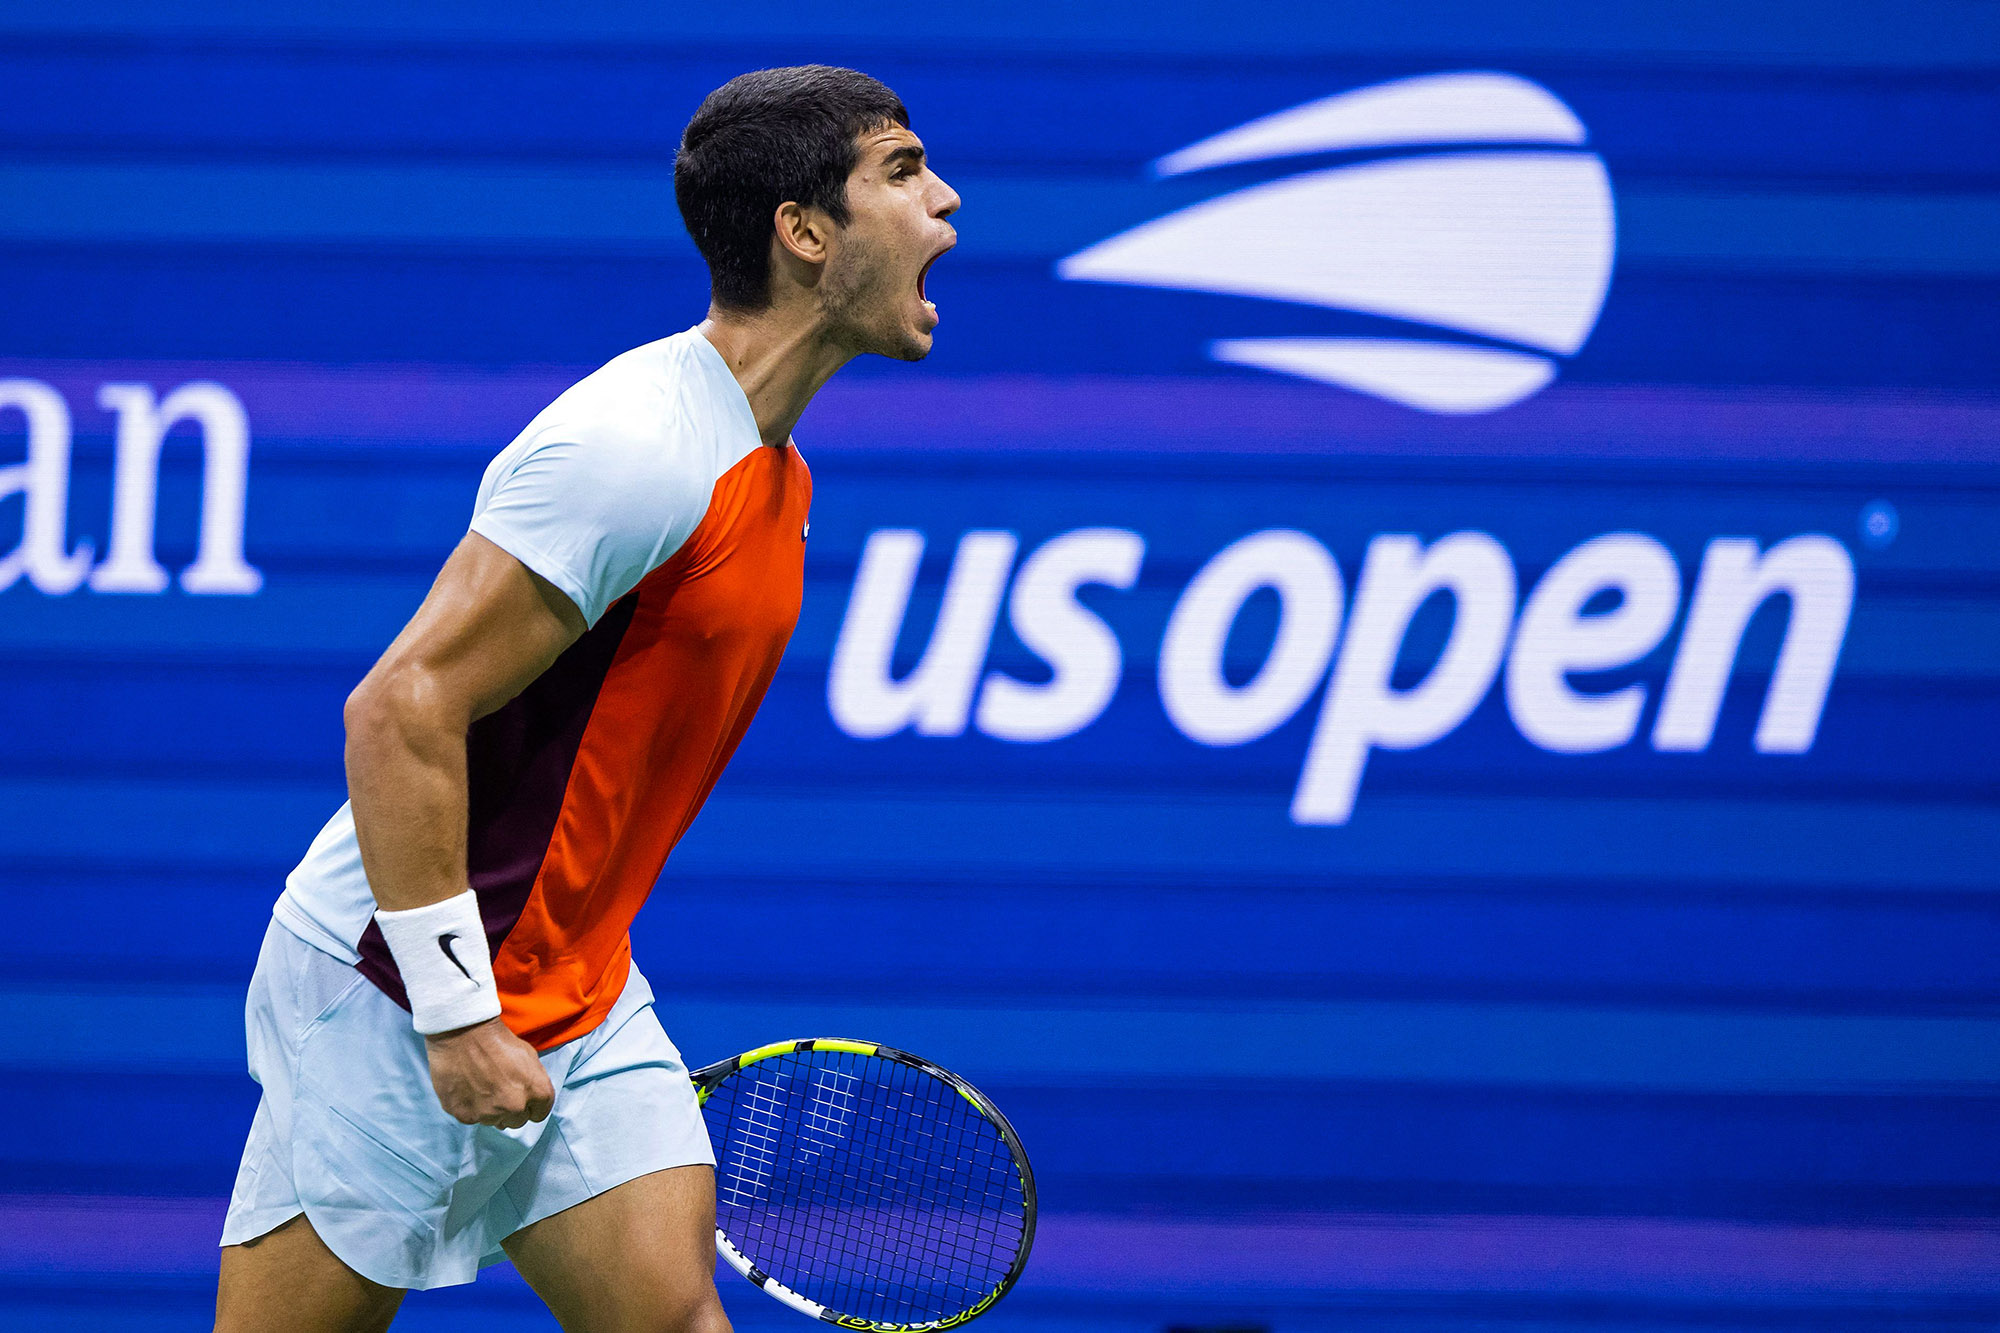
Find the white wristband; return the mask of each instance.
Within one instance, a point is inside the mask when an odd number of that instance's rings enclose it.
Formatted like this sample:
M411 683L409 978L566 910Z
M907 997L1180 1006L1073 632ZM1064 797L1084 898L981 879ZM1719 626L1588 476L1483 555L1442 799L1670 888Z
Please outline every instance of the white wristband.
M374 913L407 992L415 1030L426 1035L455 1030L499 1016L501 1008L476 895L469 890L443 901L408 910L378 910Z

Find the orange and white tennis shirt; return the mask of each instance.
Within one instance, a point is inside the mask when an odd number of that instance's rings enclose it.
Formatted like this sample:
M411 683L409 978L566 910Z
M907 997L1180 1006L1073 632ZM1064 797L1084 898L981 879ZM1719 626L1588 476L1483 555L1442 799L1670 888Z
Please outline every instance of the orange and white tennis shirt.
M625 353L559 396L486 469L470 527L571 597L591 628L514 700L470 728L468 858L508 1027L543 1051L592 1031L619 998L630 968L629 926L746 730L772 678L799 614L811 480L793 445L764 446L745 395L718 350L693 329ZM398 969L371 917L376 904L362 869L350 806L343 806L315 839L275 907L277 920L307 941L355 965L387 995L408 1007Z

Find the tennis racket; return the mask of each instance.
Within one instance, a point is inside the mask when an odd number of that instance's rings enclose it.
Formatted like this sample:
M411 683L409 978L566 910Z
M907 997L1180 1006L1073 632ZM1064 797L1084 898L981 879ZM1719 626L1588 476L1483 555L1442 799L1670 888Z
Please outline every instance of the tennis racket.
M1025 1266L1036 1225L1036 1192L1029 1162L1013 1129L989 1099L961 1078L919 1057L871 1042L824 1038L775 1043L701 1069L692 1074L717 1159L717 1249L724 1260L766 1293L807 1315L850 1329L903 1333L953 1328L988 1310L1012 1287Z

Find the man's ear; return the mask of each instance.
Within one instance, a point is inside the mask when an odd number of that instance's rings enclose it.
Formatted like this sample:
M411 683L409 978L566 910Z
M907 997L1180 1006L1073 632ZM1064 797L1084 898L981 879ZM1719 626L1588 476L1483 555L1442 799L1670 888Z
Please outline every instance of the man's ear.
M787 254L804 263L816 266L825 263L827 256L829 219L818 210L805 207L794 201L787 201L778 206L774 215L774 226L777 242Z

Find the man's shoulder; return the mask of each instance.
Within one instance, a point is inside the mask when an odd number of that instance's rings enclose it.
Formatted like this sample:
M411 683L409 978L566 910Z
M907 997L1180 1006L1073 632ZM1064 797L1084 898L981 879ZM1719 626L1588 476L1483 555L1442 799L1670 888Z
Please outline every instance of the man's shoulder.
M631 349L612 359L556 397L523 431L521 440L564 440L575 443L634 448L660 462L685 454L683 446L710 442L731 423L719 398L714 366L708 362L717 357L697 330L690 330Z
M591 435L634 436L656 431L676 414L688 379L685 351L674 346L675 337L643 345L620 354L570 386L537 415L526 433L547 437L552 431L581 431Z
M706 512L715 482L739 447L739 431L717 426L711 406L715 365L728 374L717 353L687 344L701 334L693 330L622 354L560 395L488 466L474 505L475 527L496 507L531 508L546 515L540 521L590 531L627 531L639 537L689 528Z

